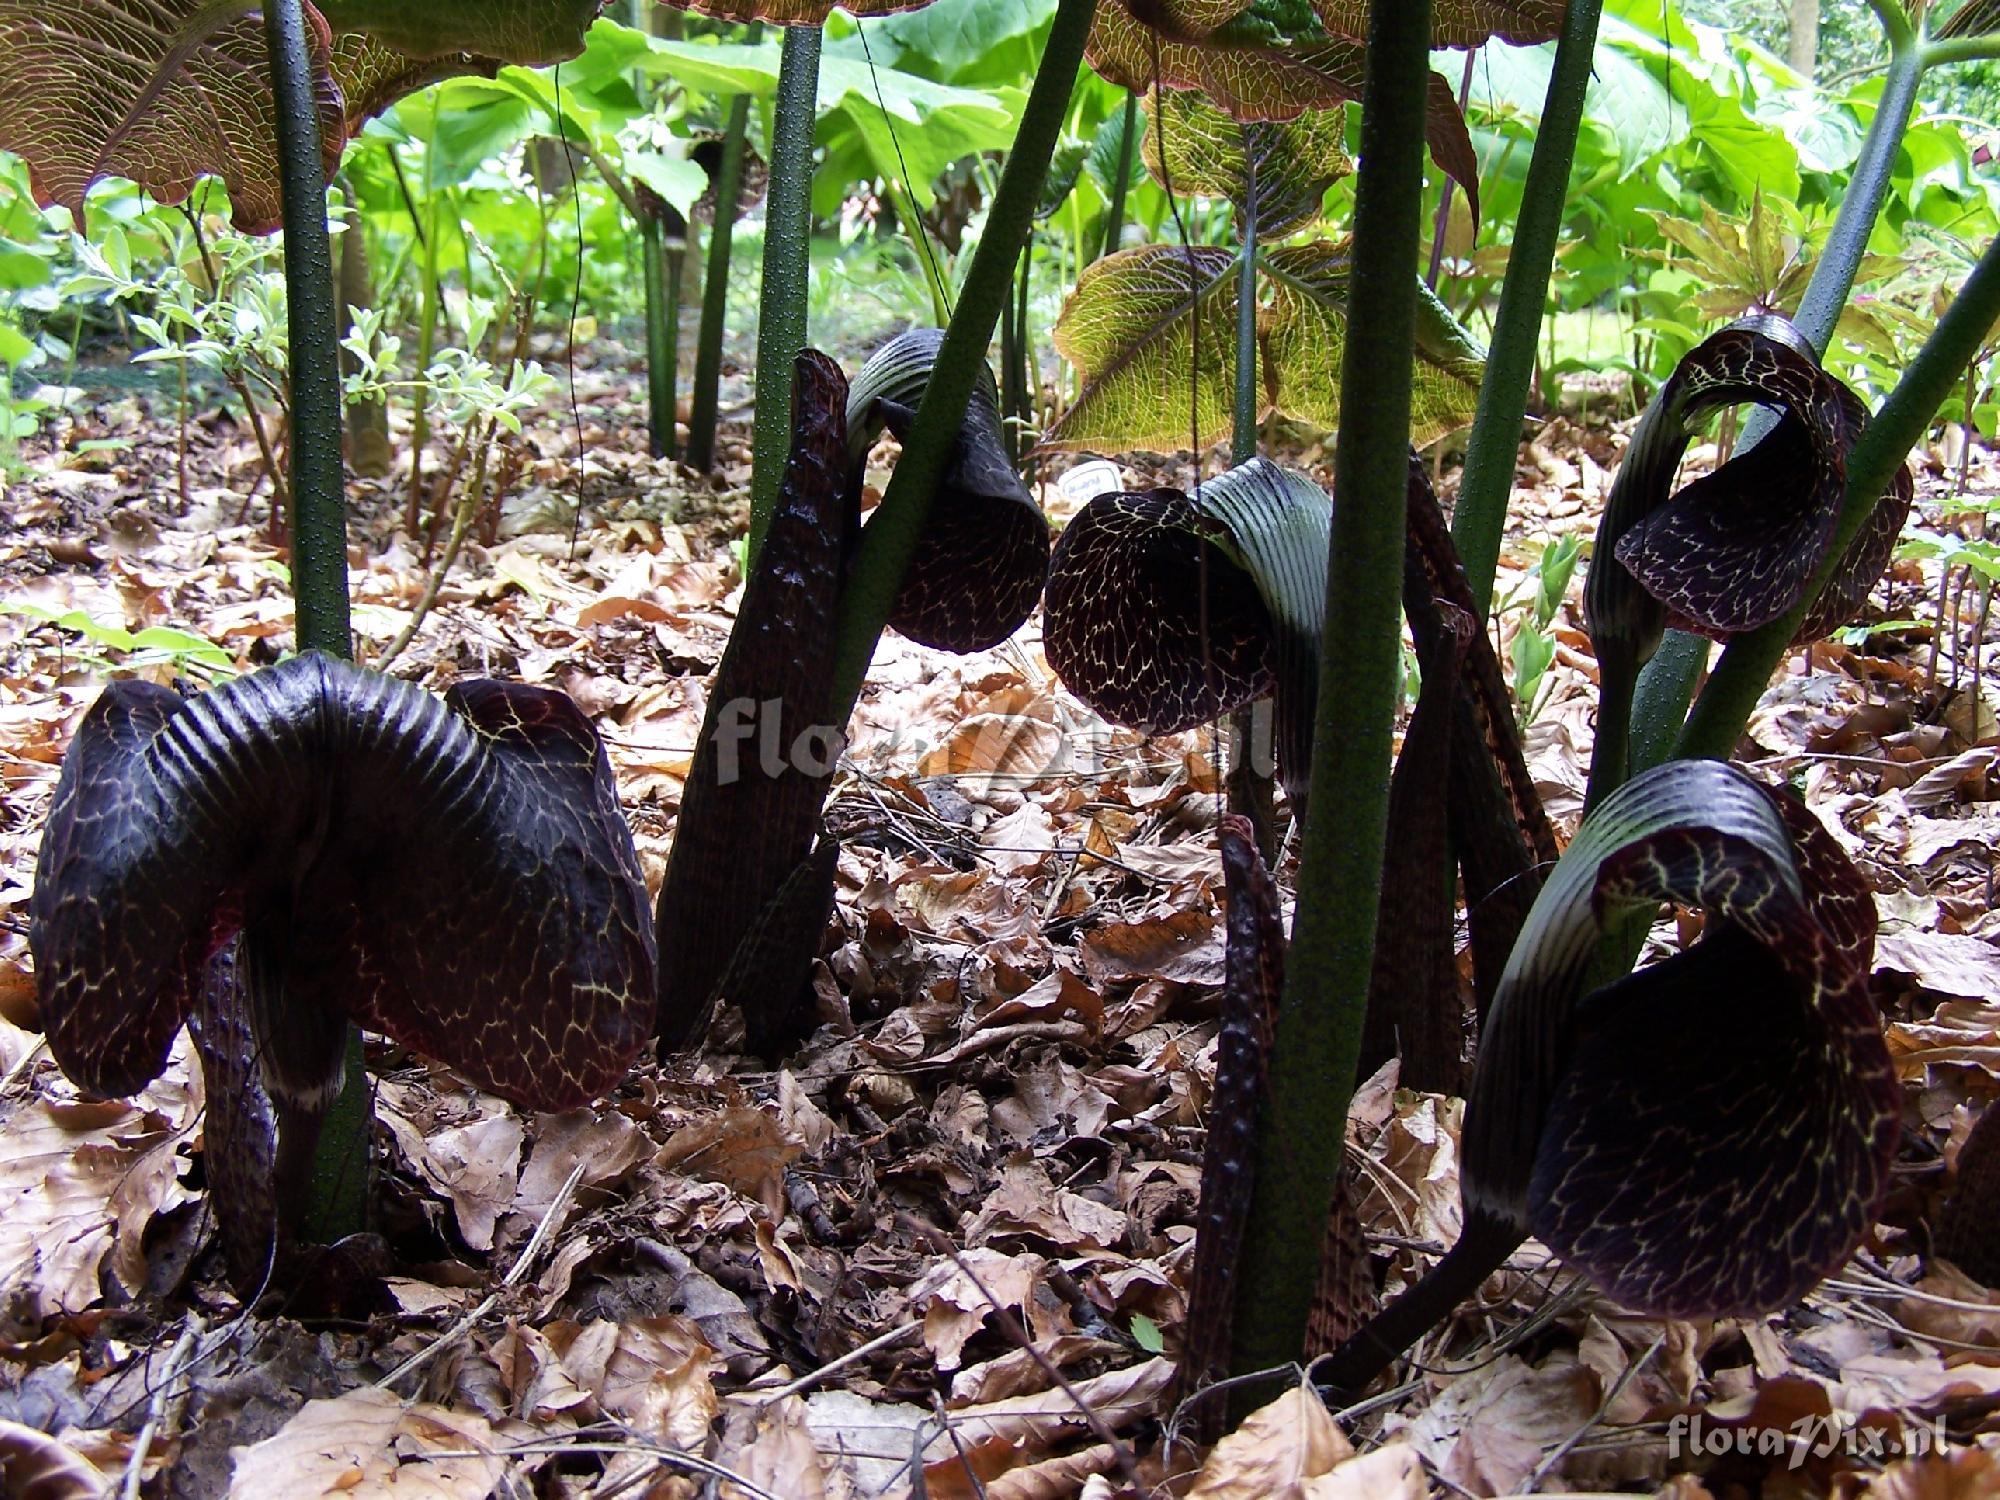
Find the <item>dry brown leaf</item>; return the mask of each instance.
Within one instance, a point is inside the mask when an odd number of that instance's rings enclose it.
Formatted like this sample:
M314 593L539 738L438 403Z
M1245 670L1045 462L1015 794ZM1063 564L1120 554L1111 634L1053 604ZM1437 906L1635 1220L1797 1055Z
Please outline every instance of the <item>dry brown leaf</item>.
M1216 986L1223 981L1223 946L1219 927L1212 913L1190 909L1165 917L1130 923L1107 923L1092 931L1078 946L1087 975L1097 984L1155 977L1193 985Z
M785 1206L783 1171L799 1154L799 1147L786 1139L777 1119L761 1110L737 1106L709 1119L690 1124L675 1132L656 1155L654 1163L664 1170L721 1183L761 1203L774 1219L783 1217Z
M719 1465L767 1493L793 1500L827 1500L827 1476L807 1421L807 1406L793 1395L775 1403L733 1407L728 1415L717 1459ZM720 1489L722 1500L749 1500L751 1492L725 1482Z
M1309 1479L1299 1488L1299 1500L1425 1500L1431 1490L1418 1452L1408 1443L1395 1443L1346 1460L1329 1473Z
M96 1500L108 1491L109 1477L71 1448L39 1430L8 1420L0 1420L0 1477L7 1500Z
M484 1418L424 1402L408 1407L392 1393L367 1387L334 1399L309 1401L274 1436L235 1451L229 1500L484 1500L502 1481L508 1463L500 1457L432 1457L441 1453L490 1453L505 1443Z
M141 1237L153 1215L188 1197L178 1182L181 1142L156 1114L120 1101L61 1104L38 1098L21 1105L7 1120L7 1150L0 1162L0 1281L19 1297L16 1313L31 1320L85 1309L99 1299L99 1269L116 1242L126 1241L114 1263L120 1280L135 1289L143 1284L145 1268Z
M1600 1399L1596 1378L1574 1355L1559 1352L1535 1367L1510 1354L1455 1378L1413 1423L1410 1440L1450 1484L1476 1496L1513 1494L1535 1470L1546 1453L1590 1421Z
M1896 1461L1858 1492L1855 1500L1987 1500L2000 1491L2000 1456L1985 1448L1963 1447L1948 1453L1934 1453Z
M391 1127L413 1168L451 1203L461 1236L471 1250L491 1250L498 1216L512 1204L516 1195L524 1130L518 1117L506 1112L424 1136L407 1126L396 1130L400 1118L390 1115Z
M1295 1386L1271 1403L1250 1414L1234 1431L1224 1436L1209 1455L1187 1495L1187 1500L1301 1500L1305 1481L1330 1473L1355 1452L1320 1398L1311 1389Z
M909 1289L910 1310L924 1318L924 1338L941 1371L956 1370L961 1362L962 1348L995 1310L1024 1310L1047 1263L1042 1256L1026 1253L1008 1255L992 1249L973 1249L963 1252L959 1262L939 1261Z
M1924 989L1955 996L1985 998L2000 994L2000 946L1973 936L1907 929L1882 933L1877 940L1874 967L1912 975Z

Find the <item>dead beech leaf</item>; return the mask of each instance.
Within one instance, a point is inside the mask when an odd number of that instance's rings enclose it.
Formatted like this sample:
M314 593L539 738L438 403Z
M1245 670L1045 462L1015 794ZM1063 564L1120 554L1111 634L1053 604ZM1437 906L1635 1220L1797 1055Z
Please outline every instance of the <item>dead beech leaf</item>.
M1972 998L1985 998L2000 994L2000 946L1974 936L1908 929L1883 933L1877 938L1875 967L1913 975L1923 988L1944 994Z
M143 1283L145 1266L139 1238L154 1214L187 1196L178 1183L179 1141L159 1129L159 1118L120 1100L67 1105L34 1098L7 1118L7 1150L0 1162L0 1284L15 1289L22 1300L17 1312L31 1320L84 1309L100 1299L100 1265L122 1235L133 1242L117 1259L120 1280L135 1288Z
M1472 1494L1504 1495L1516 1492L1538 1466L1546 1452L1566 1439L1592 1417L1600 1398L1595 1377L1573 1354L1550 1355L1540 1366L1533 1366L1509 1354L1454 1379L1412 1425L1411 1441L1452 1485Z
M11 1420L0 1419L0 1473L8 1500L95 1500L107 1491L111 1479L96 1466L54 1437Z
M1266 1406L1250 1414L1237 1429L1223 1437L1209 1455L1187 1496L1187 1500L1301 1500L1305 1481L1329 1473L1355 1452L1318 1395L1303 1386L1290 1389Z
M1023 1309L1033 1295L1034 1284L1047 1265L1043 1257L1028 1253L1008 1255L993 1249L971 1249L960 1255L959 1262L941 1261L912 1286L909 1295L910 1308L924 1318L924 1338L942 1372L959 1368L963 1346L996 1310Z
M1856 1500L1984 1500L2000 1491L2000 1457L1987 1448L1963 1447L1944 1452L1903 1459L1889 1465L1859 1493Z
M516 1194L524 1132L518 1116L508 1113L449 1128L424 1138L413 1131L398 1132L398 1138L417 1171L451 1202L461 1237L471 1250L491 1250L498 1216L512 1204Z
M1431 1490L1416 1448L1406 1443L1395 1443L1346 1460L1329 1473L1308 1479L1299 1489L1300 1500L1425 1500Z
M309 1401L276 1434L253 1445L232 1450L234 1469L228 1500L472 1500L482 1500L500 1485L508 1466L502 1457L432 1457L438 1453L490 1453L505 1441L483 1417L424 1402L408 1407L391 1393L366 1386L337 1398Z
M673 618L670 611L651 599L612 594L602 596L577 611L576 622L580 627L589 628L617 619L632 618L651 623L667 622Z
M795 1395L771 1404L731 1409L726 1423L717 1460L720 1466L769 1494L785 1496L793 1500L827 1500L827 1476L808 1424L806 1404ZM726 1482L720 1487L721 1500L749 1500L750 1491Z
M784 1168L799 1155L799 1147L786 1139L777 1119L761 1110L736 1106L708 1119L685 1126L672 1135L654 1158L660 1168L705 1180L719 1182L762 1204L774 1219L783 1216L785 1202L783 1179Z
M1217 986L1223 982L1223 946L1216 918L1204 911L1190 910L1136 922L1103 924L1083 938L1079 946L1086 974L1097 984L1155 977L1192 985Z
M978 1443L995 1437L1030 1450L1046 1450L1088 1435L1093 1429L1083 1410L1095 1413L1113 1432L1142 1417L1157 1414L1174 1377L1174 1365L1166 1358L1157 1358L1072 1384L1071 1392L1044 1392L1012 1397L953 1413L953 1427L961 1442Z

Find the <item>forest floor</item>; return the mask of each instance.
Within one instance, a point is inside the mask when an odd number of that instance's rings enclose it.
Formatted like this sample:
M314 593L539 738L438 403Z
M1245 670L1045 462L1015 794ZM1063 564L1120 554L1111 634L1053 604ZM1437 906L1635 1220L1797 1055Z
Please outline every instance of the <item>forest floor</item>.
M143 393L79 401L8 484L0 549L0 778L0 1469L49 1468L45 1494L274 1495L875 1497L1407 1496L1586 1491L1951 1498L2000 1492L2000 1295L1928 1254L1927 1230L1973 1116L2000 1091L2000 918L1993 910L1997 671L1973 645L1977 590L1940 604L1935 563L1899 563L1870 608L1882 628L1794 659L1754 717L1743 758L1798 787L1875 885L1883 924L1875 981L1905 1089L1905 1139L1884 1217L1849 1266L1798 1306L1769 1318L1663 1323L1624 1314L1530 1243L1391 1385L1335 1424L1281 1372L1259 1396L1271 1405L1209 1451L1173 1404L1222 969L1215 767L1207 733L1152 740L1104 725L1053 680L1034 620L1003 648L957 659L885 637L834 790L840 896L816 978L826 1025L775 1074L729 1053L726 1025L703 1054L643 1063L608 1101L564 1115L523 1116L417 1056L372 1042L383 1264L343 1286L280 1286L251 1314L227 1291L203 1184L202 1083L183 1039L165 1075L131 1102L85 1098L55 1068L38 1033L26 927L37 845L65 743L110 669L202 679L200 654L172 636L118 636L162 626L217 644L244 670L289 648L292 606L262 499L243 505L259 466L248 431L208 405L188 427L183 487L174 401ZM484 673L564 688L601 727L649 883L656 892L711 673L734 617L749 454L738 423L713 482L645 456L642 386L604 339L577 369L578 424L564 402L538 417L492 534L477 531L394 670L434 688ZM1458 1233L1457 1099L1400 1090L1387 1070L1357 1096L1348 1142L1377 1281L1402 1287ZM1554 537L1590 534L1629 425L1601 415L1556 417L1523 450L1501 594L1507 597ZM402 530L402 474L353 486L352 589L362 660L377 661L426 588L422 543ZM1593 662L1580 619L1580 571L1552 625L1556 657L1529 735L1532 769L1562 831L1575 828L1590 742ZM1925 524L1938 529L1959 478L1946 452L1919 479ZM1951 1453L1896 1460L1877 1440L1941 1435ZM1971 455L1970 494L1993 504L2000 460ZM1043 490L1057 525L1077 507L1077 485Z

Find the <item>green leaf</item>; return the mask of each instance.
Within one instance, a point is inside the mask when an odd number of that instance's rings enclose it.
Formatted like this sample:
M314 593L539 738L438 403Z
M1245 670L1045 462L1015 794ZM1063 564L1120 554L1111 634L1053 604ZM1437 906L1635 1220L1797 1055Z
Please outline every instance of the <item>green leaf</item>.
M691 214L695 203L709 187L709 177L699 164L684 156L670 156L660 151L630 151L624 154L623 164L627 171L685 217Z
M1018 90L988 91L959 88L883 67L871 70L864 61L846 56L822 55L818 86L819 138L834 153L836 136L858 139L878 177L902 182L907 165L908 186L924 208L936 201L932 184L947 167L966 156L1010 146L1024 97ZM779 44L658 42L638 64L646 71L704 92L769 97L776 92Z
M1495 1218L1542 1239L1616 1302L1651 1316L1761 1315L1795 1300L1846 1260L1877 1214L1900 1132L1900 1094L1868 987L1875 930L1873 891L1803 805L1719 761L1675 761L1649 771L1616 791L1586 820L1535 902L1489 1010L1464 1123L1461 1187L1467 1215ZM1591 971L1607 929L1669 901L1706 910L1702 939L1680 954L1624 978Z
M7 323L0 323L0 366L14 367L21 364L36 352L35 342L17 328Z
M1345 117L1342 111L1307 111L1292 121L1239 123L1199 96L1181 90L1150 91L1143 102L1148 124L1141 146L1149 172L1176 192L1230 199L1242 213L1254 187L1258 237L1264 242L1278 239L1317 220L1325 190L1353 169L1345 148Z
M1144 1314L1134 1313L1130 1320L1130 1330L1135 1343L1145 1352L1156 1355L1164 1352L1165 1345L1163 1336L1158 1324Z
M1232 429L1237 285L1234 255L1214 247L1146 246L1105 257L1084 271L1053 334L1057 348L1077 369L1083 384L1076 401L1044 437L1043 449L1115 452L1136 446L1168 452L1218 441ZM1345 339L1348 256L1345 244L1315 241L1273 248L1259 257L1266 303L1259 313L1258 340L1263 407L1332 431L1339 421L1339 372ZM1434 297L1420 298L1412 441L1421 446L1471 420L1484 356ZM1200 379L1192 381L1198 343Z

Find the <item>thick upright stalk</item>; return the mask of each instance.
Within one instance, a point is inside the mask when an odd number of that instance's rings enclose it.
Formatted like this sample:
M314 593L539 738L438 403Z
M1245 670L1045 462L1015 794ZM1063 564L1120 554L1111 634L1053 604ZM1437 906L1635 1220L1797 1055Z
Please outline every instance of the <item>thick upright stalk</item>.
M1453 536L1479 610L1489 609L1540 331L1544 321L1551 267L1561 227L1603 0L1571 0L1557 48L1515 232L1453 521Z
M1013 289L1013 270L1028 235L1080 62L1097 0L1061 0L1013 145L912 429L879 507L865 530L843 596L833 700L834 722L845 725L926 519L931 499L954 453L960 421L979 365L984 363L1004 301Z
M420 264L421 279L416 377L412 388L411 453L405 520L406 529L414 539L421 523L424 453L429 436L428 411L431 392L427 378L435 350L436 329L440 311L439 243L440 239L439 193L430 185L431 163L435 149L435 131L425 157L426 184L423 211L429 230L423 231Z
M1876 113L1841 199L1835 221L1793 322L1823 354L1847 301L1889 186L1914 106L1923 66L1923 53L1913 35L1904 40L1892 33L1891 57ZM1754 435L1746 432L1745 447Z
M1239 1372L1298 1360L1314 1293L1325 1221L1341 1160L1345 1122L1370 984L1382 872L1392 731L1400 693L1400 593L1404 544L1412 359L1420 231L1430 0L1408 0L1371 8L1350 298L1336 457L1336 491L1312 771L1313 797L1301 850L1300 895L1271 1065L1268 1107L1259 1124L1255 1182L1241 1283L1258 1294L1238 1299L1233 1350Z
M1126 204L1137 146L1138 126L1138 96L1128 91L1123 107L1123 131L1121 149L1111 188L1111 193L1098 253L1100 258L1117 250L1120 245Z
M695 470L705 473L713 469L719 407L719 388L733 229L741 193L750 96L738 94L731 103L715 185L716 207L708 250L692 392L687 461Z
M674 444L673 421L673 345L668 328L665 257L662 245L662 226L658 219L647 215L640 220L645 311L648 391L649 451L654 458L671 456Z
M1254 153L1246 143L1245 155L1249 179L1245 182L1238 270L1238 314L1235 349L1235 382L1231 460L1237 466L1257 456L1259 400L1257 322L1257 190ZM1243 705L1229 714L1226 789L1230 810L1251 820L1259 852L1268 864L1277 855L1278 829L1275 811L1275 765L1259 744L1259 718L1254 705ZM1261 717L1268 727L1268 713Z
M1782 660L1804 613L1903 462L2000 317L2000 238L1989 244L1974 270L1849 456L1848 484L1839 527L1824 564L1800 603L1783 617L1760 629L1730 640L1676 745L1678 756L1727 757Z
M1241 223L1241 245L1239 250L1237 318L1233 415L1232 462L1240 465L1256 455L1258 411L1257 281L1257 255L1258 249L1254 155L1246 147L1245 158L1249 165Z
M1814 269L1794 322L1816 350L1825 351L1846 303L1886 194L1915 103L1918 83L1924 67L1924 50L1919 35L1900 12L1877 6L1892 52L1881 98L1825 247ZM1670 632L1662 648L1642 670L1633 706L1631 772L1646 769L1648 755L1662 755L1682 728L1698 679L1697 653L1705 661L1706 646L1680 632ZM1776 423L1775 413L1759 408L1746 425L1739 447L1746 450L1760 442ZM1593 782L1605 780L1597 771L1594 755Z
M292 571L297 648L348 657L351 651L334 270L327 222L326 185L316 94L308 56L301 0L265 0L263 14L274 91L276 133L283 202L291 408ZM344 1086L321 1126L314 1164L314 1200L308 1227L316 1239L333 1239L360 1229L365 1221L370 1105L361 1070L360 1033L349 1027Z
M791 389L794 360L806 345L810 248L810 205L821 33L818 27L795 26L784 29L772 140L759 321L753 431L752 511L748 549L754 555L773 512L791 442Z

